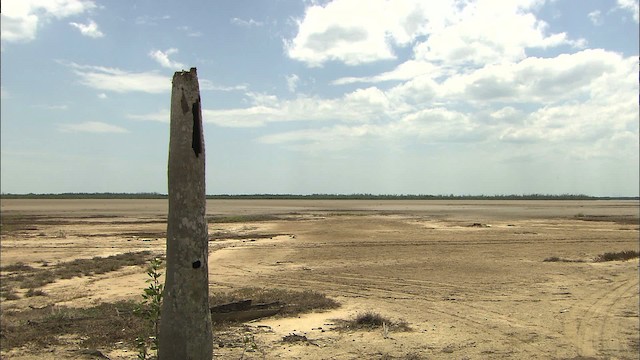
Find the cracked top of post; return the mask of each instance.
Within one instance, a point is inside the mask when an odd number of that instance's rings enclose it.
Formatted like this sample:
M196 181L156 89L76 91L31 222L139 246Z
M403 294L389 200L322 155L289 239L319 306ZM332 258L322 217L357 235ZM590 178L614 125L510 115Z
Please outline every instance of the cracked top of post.
M189 71L184 70L175 72L174 75L174 81L176 77L183 76L189 76L193 78L197 78L197 71L196 67L192 67Z

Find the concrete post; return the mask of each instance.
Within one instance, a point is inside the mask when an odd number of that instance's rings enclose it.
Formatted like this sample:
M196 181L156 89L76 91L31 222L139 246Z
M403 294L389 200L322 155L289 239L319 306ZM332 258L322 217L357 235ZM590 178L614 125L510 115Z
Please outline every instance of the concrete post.
M213 355L213 344L211 318L208 300L208 234L205 216L206 209L205 184L205 154L198 79L195 67L189 70L174 73L171 100L170 136L168 171L168 184L169 206L167 230L167 266L163 301L161 312L158 357L162 360L211 360Z

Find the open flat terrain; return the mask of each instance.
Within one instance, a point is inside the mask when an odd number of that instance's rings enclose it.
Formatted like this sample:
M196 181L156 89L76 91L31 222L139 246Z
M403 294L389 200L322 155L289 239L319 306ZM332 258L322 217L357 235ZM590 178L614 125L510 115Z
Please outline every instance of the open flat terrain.
M215 354L225 359L636 359L640 350L638 260L597 262L593 259L604 253L639 250L639 201L527 201L263 200L208 200L210 292L214 293L250 287L320 291L341 304L340 308L288 317L265 318L215 332ZM3 323L35 310L55 312L57 306L88 308L124 300L139 300L146 278L144 264L134 263L108 271L57 279L34 288L44 294L27 294L30 287L6 287L20 275L20 263L33 275L76 260L145 251L161 257L165 248L167 200L2 200L1 264L4 296L1 305ZM8 349L6 340L17 336L4 327L0 342L2 359L74 359L106 357L113 359L136 358L136 351L121 340L93 351L83 344L96 333L67 334L58 338L54 344L26 343ZM370 310L396 322L405 321L410 329L337 329L339 322ZM295 333L306 341L283 342L283 337Z

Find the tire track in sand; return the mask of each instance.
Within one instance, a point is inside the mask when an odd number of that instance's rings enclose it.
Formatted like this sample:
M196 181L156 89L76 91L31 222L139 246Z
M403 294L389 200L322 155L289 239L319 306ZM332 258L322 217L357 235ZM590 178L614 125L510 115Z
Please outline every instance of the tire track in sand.
M343 295L358 297L387 299L428 301L435 306L419 309L425 313L431 313L442 317L453 323L461 324L472 330L471 334L482 334L482 338L490 338L492 342L498 341L508 348L513 348L514 343L527 354L545 355L552 358L555 353L541 344L536 343L532 336L546 335L559 338L560 333L550 332L533 325L524 323L516 319L497 312L491 311L462 302L451 302L439 296L428 295L433 289L425 284L416 287L416 283L411 284L411 291L407 291L405 286L398 289L398 282L390 278L363 275L358 277L350 276L328 276L327 279L293 278L269 277L269 283L300 289L311 289ZM452 289L473 289L469 287L438 282L437 285Z
M627 346L623 343L626 339L619 333L615 333L615 327L610 326L613 319L625 304L620 300L632 296L637 296L639 283L637 278L628 278L607 288L602 289L590 295L578 304L570 308L569 315L564 325L566 338L577 348L578 356L598 356L608 349L622 350Z

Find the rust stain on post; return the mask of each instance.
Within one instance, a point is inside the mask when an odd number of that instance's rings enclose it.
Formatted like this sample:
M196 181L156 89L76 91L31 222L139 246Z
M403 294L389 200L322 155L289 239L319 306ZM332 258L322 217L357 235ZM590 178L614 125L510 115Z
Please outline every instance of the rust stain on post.
M208 301L208 234L205 214L206 210L205 183L205 153L198 80L195 67L190 70L174 73L171 100L171 113L168 176L169 210L167 228L167 264L164 295L161 314L158 357L163 360L191 359L196 360L210 360L213 355L213 343L210 312Z

